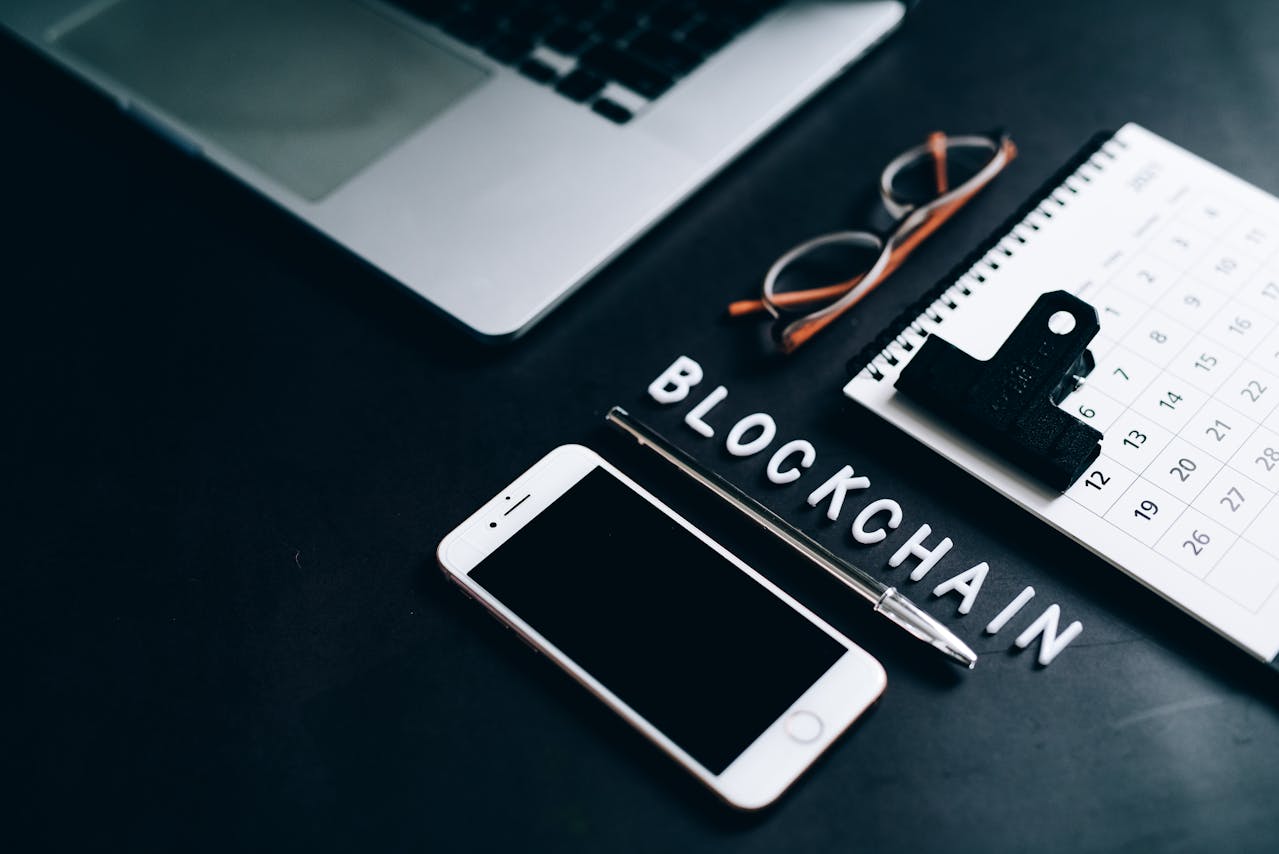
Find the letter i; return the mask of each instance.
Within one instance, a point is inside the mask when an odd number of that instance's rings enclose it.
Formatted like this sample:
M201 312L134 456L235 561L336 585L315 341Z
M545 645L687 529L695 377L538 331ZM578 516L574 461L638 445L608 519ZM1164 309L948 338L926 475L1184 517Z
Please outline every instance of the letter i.
M1028 586L993 619L985 626L985 633L993 635L997 633L1034 597L1035 593L1033 586Z

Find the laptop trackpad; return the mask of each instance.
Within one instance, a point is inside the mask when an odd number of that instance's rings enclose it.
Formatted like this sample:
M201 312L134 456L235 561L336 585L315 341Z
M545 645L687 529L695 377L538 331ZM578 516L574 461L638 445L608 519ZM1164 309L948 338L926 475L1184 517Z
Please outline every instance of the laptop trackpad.
M59 35L55 42L70 54L102 72L155 108L188 126L200 140L213 142L308 200L320 199L485 80L487 72L353 0L204 0L198 3L169 0L122 0Z

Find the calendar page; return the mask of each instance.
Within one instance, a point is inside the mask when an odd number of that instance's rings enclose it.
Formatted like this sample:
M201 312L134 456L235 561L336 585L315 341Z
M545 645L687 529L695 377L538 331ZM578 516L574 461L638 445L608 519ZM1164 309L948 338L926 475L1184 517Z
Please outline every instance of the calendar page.
M1279 655L1279 308L1279 200L1132 123L1105 143L874 358L845 386L844 393L915 437L1267 662ZM1062 495L1047 489L896 393L892 383L926 336L935 333L976 358L990 359L1041 293L1067 289L1096 307L1102 329L1090 345L1097 367L1060 407L1103 432L1101 457Z

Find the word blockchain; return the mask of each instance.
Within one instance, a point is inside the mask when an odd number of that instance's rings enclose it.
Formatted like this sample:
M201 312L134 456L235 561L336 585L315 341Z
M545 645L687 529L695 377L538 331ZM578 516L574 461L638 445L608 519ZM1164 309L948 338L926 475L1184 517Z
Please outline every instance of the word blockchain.
M1046 666L1082 632L1082 624L1076 620L1059 633L1060 606L1053 602L1014 639L1014 646L1023 649L1040 637L1038 664ZM930 524L920 524L888 559L888 568L897 568L911 560L917 561L909 575L911 582L920 582L936 568L954 545L949 536L927 546L933 532ZM877 498L865 503L852 519L850 536L858 545L869 546L885 541L902 523L906 515L898 502L890 498ZM758 412L741 417L728 429L724 441L726 452L743 459L765 453L777 437L777 424L768 413ZM765 470L768 483L784 488L799 481L818 458L816 448L808 441L799 437L779 445L768 458ZM648 386L648 395L661 406L683 403L705 375L699 362L681 355ZM816 508L826 501L826 518L838 522L849 493L861 493L872 486L868 477L856 475L851 465L844 465L807 495L807 505ZM991 569L984 561L938 583L931 592L937 598L953 593L960 597L957 614L969 615ZM720 384L685 413L684 424L699 436L710 440L717 434L708 417L729 396L726 388ZM996 635L1010 623L1036 594L1033 586L1027 586L984 627L987 635Z

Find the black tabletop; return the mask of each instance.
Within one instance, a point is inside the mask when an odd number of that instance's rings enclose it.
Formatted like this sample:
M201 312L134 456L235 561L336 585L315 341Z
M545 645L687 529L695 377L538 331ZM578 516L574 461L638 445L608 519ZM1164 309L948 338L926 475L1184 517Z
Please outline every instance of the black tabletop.
M945 272L1095 132L1135 120L1272 192L1279 191L1279 7L1265 3L922 3L899 32L705 188L523 340L497 350L474 344L388 282L228 179L149 136L98 97L11 41L4 44L4 307L0 312L4 642L11 669L5 761L19 848L666 851L888 850L1275 850L1279 845L1279 693L1273 672L910 440L840 402L845 360ZM883 661L890 680L884 699L776 807L754 816L733 813L571 681L458 594L436 569L433 549L444 534L546 451L565 442L586 442L729 543ZM954 597L932 598L927 584L904 588L984 654L977 670L965 674L883 626L836 584L776 555L600 424L609 404L624 403L673 432L683 411L643 403L646 384L682 353L731 390L725 414L771 411L785 435L810 438L828 461L847 461L955 544L956 565L987 561L993 568L978 615L956 618ZM864 305L787 363L765 355L754 327L724 320L723 305L750 292L776 254L804 236L868 221L876 174L891 155L934 129L961 131L1007 128L1022 152L1013 165ZM1027 583L1086 628L1049 668L979 631L986 618ZM694 450L749 488L763 463L738 461L685 431ZM855 553L868 570L901 584L882 547ZM804 523L797 495L774 501Z

